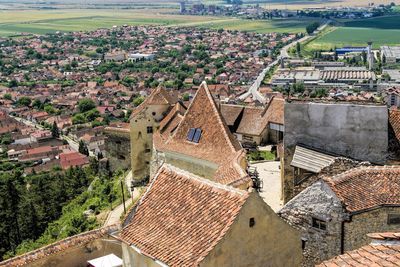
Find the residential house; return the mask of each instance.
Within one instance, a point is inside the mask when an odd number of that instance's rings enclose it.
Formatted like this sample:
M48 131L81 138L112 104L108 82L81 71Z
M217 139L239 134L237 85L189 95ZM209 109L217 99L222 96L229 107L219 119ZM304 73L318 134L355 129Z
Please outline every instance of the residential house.
M284 107L284 99L276 97L273 97L265 108L222 104L221 107L221 112L230 130L242 144L249 143L258 145L268 143L278 143L283 140L284 128L283 115Z
M302 232L305 261L306 265L310 266L348 251L356 249L369 243L365 235L371 232L381 232L399 229L400 223L400 166L373 166L363 167L353 168L343 173L331 176L327 174L293 198L278 212L287 222Z
M68 151L70 152L65 152L60 154L59 156L60 162L62 169L67 169L71 167L83 167L89 164L89 159L88 157L84 155L79 153L80 152Z
M400 108L400 87L394 87L384 90L383 94L385 99L386 104L387 102L388 107L395 107Z

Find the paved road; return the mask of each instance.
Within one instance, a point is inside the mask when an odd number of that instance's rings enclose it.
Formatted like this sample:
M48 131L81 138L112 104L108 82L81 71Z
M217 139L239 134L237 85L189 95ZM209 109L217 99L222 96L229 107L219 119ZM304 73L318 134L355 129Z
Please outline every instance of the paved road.
M104 224L104 227L119 223L120 223L120 219L124 212L124 207L122 203L120 205L116 207L111 211L110 211ZM130 196L125 196L129 198L125 201L125 206L126 208L131 204L133 200L137 200L138 199L140 195L140 191L136 188L133 193L130 190L130 184L132 177L132 173L131 171L125 176L124 180L130 194Z
M33 122L20 117L10 116L20 122L24 123L26 125L39 129L44 130L45 128L39 124ZM60 136L62 139L67 141L70 146L73 150L78 152L79 150L79 143L69 137L65 135L61 134ZM89 156L95 156L93 152L91 151L89 151Z
M280 59L277 59L269 64L259 75L256 80L250 87L248 91L240 96L239 95L239 99L243 101L244 100L250 96L262 103L265 103L266 101L265 97L258 91L264 79L266 74L270 69L280 63ZM283 47L280 52L280 58L290 58L289 52L288 52L290 48L294 47L298 42L304 42L316 36L324 29L329 25L330 21L329 19L328 21L324 22L314 33L313 35L307 35L300 39L290 43Z
M260 179L262 179L263 183L263 187L259 193L263 200L276 212L282 208L283 204L281 200L281 185L280 168L279 170L280 162L278 161L271 162L265 162L261 163L251 164L252 167L256 167L259 174Z

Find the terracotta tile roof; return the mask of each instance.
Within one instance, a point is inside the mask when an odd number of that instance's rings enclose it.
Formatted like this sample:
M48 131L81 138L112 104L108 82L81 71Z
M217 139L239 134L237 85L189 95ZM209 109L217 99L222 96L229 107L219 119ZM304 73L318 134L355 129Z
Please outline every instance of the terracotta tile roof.
M335 193L341 200L349 212L356 213L368 209L386 205L400 205L400 166L377 166L373 167L361 167L355 168L331 178L324 178L324 179Z
M120 234L121 240L139 249L142 254L152 257L170 266L197 266L217 244L230 228L249 195L247 191L239 190L206 180L165 164L158 172L144 195L141 199L129 224L123 228Z
M236 121L244 108L244 106L237 105L223 104L221 106L221 113L225 121L228 126L233 126Z
M131 119L132 118L143 110L149 105L168 105L172 106L179 100L174 96L173 96L167 92L164 88L160 87L156 88L158 89L153 90L151 94L147 97L143 103L139 105L136 109L134 109L131 115Z
M367 234L367 236L373 239L378 240L400 240L400 232L386 232L382 233L373 233Z
M71 167L80 166L81 166L85 165L89 163L89 158L84 155L79 153L80 152L69 152L65 153L62 153L58 156L60 156L60 164L63 169L67 169Z
M397 139L400 140L400 110L390 110L389 113L389 123L391 126L394 132Z
M269 123L284 124L284 104L285 100L277 97L273 97L265 109L254 107L247 107L244 109L243 116L237 130L238 133L253 135L257 136L261 134L263 130L267 127Z
M164 128L168 126L173 119L174 118L179 114L183 116L186 111L186 108L180 103L178 102L168 114L160 123L160 129L162 132Z
M185 114L171 135L165 135L158 133L154 134L154 144L157 150L164 151L169 151L186 155L214 163L218 165L218 169L214 179L225 184L229 184L242 179L244 184L245 181L249 182L250 178L244 178L248 175L238 166L240 161L244 158L243 151L239 143L229 130L222 117L205 82L200 87ZM188 131L192 128L200 128L202 132L200 140L198 143L191 142L187 140ZM242 158L237 156L242 154ZM233 169L232 164L236 165Z
M376 267L383 266L387 267L392 266L400 266L400 243L398 242L400 239L400 233L379 233L375 234L369 234L368 236L374 239L380 239L384 242L372 242L370 245L364 246L359 249L347 252L332 259L323 262L316 267L337 267L348 266L359 267L363 266L367 267L372 266ZM385 240L398 241L394 243L385 242Z

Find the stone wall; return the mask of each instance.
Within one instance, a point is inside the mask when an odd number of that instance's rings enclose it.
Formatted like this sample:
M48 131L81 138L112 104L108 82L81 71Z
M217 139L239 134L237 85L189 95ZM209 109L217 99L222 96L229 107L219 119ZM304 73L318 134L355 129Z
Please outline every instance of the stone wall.
M292 226L300 230L305 246L303 252L304 257L303 266L314 266L315 264L338 255L341 251L341 224L345 217L341 202L330 188L324 181L320 180L309 187L286 204L278 213L283 218ZM312 227L312 219L315 218L326 221L326 231Z
M377 209L351 216L351 220L349 223L345 223L345 235L344 250L348 251L360 248L362 246L367 245L370 241L366 235L369 233L380 232L386 232L399 229L400 225L396 224L388 225L387 222L388 218L388 214L400 214L400 207L382 207Z
M291 103L285 103L284 118L285 124L284 147L284 167L283 186L284 202L287 202L293 195L293 189L294 185L293 176L293 169L290 165L296 145L301 144L330 153L362 161L369 161L375 163L383 163L387 160L388 150L388 111L386 106L380 105L364 105L344 103L336 103L295 102Z
M105 149L106 153L105 157L107 157L110 163L111 170L114 171L119 169L124 170L130 169L131 165L130 139L130 134L129 129L123 129L119 128L107 127L105 130Z

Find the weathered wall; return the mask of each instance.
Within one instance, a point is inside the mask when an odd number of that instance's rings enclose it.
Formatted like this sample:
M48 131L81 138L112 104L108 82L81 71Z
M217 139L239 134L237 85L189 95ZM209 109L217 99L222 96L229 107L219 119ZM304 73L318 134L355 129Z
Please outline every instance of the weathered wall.
M59 254L52 255L31 264L28 266L35 267L55 267L53 266L62 267L87 267L87 261L90 260L107 255L112 253L121 258L122 254L121 246L120 242L115 239L106 239L98 239L87 244L81 247L74 247L67 250Z
M48 267L56 266L61 267L86 267L86 261L112 253L120 257L122 254L120 242L109 235L119 229L119 225L112 225L110 226L86 232L60 240L51 244L15 257L2 262L0 262L0 266L9 267L19 266Z
M285 145L289 147L301 143L333 153L364 161L383 163L386 158L388 143L388 111L386 106L345 104L311 103L293 102L295 103L285 103L285 135L284 139Z
M341 203L334 193L326 183L322 181L317 181L286 204L278 213L283 218L290 224L301 231L302 238L307 241L303 252L304 256L303 266L314 266L315 264L340 254L341 250L341 223L344 218L344 211ZM325 231L312 227L312 217L326 221L327 229Z
M147 126L153 126L153 132L157 131L159 126L160 121L164 118L169 108L169 105L149 105L131 119L131 130L130 128L131 136L131 165L133 177L134 179L141 180L149 175L150 169L150 163L152 155L153 139L153 134L147 132Z
M131 165L130 140L130 135L129 130L124 131L124 130L116 128L117 129L111 128L105 128L105 149L106 153L105 157L107 157L110 163L111 170L115 171L119 169L125 170L130 169Z
M374 210L351 216L351 222L345 224L345 236L344 249L347 251L357 249L363 246L368 244L370 240L365 236L369 233L380 232L385 232L393 230L398 230L400 226L395 224L389 225L387 224L388 214L400 214L400 207L384 207Z
M267 266L271 267L292 266L299 266L302 259L301 250L301 242L299 232L280 219L274 212L256 193L252 193L248 200L247 200L231 228L217 245L201 263L200 266ZM255 218L255 225L249 228L249 218Z
M360 105L344 103L322 103L294 102L292 103L285 103L284 119L285 123L284 148L284 170L283 185L284 201L287 202L292 196L294 183L293 182L293 169L290 165L296 144L302 144L328 152L363 161L368 161L376 163L384 163L387 157L388 141L388 112L387 107L375 105Z
M162 266L152 259L139 253L131 247L124 243L122 243L122 251L123 257L122 255L124 267L159 267Z

